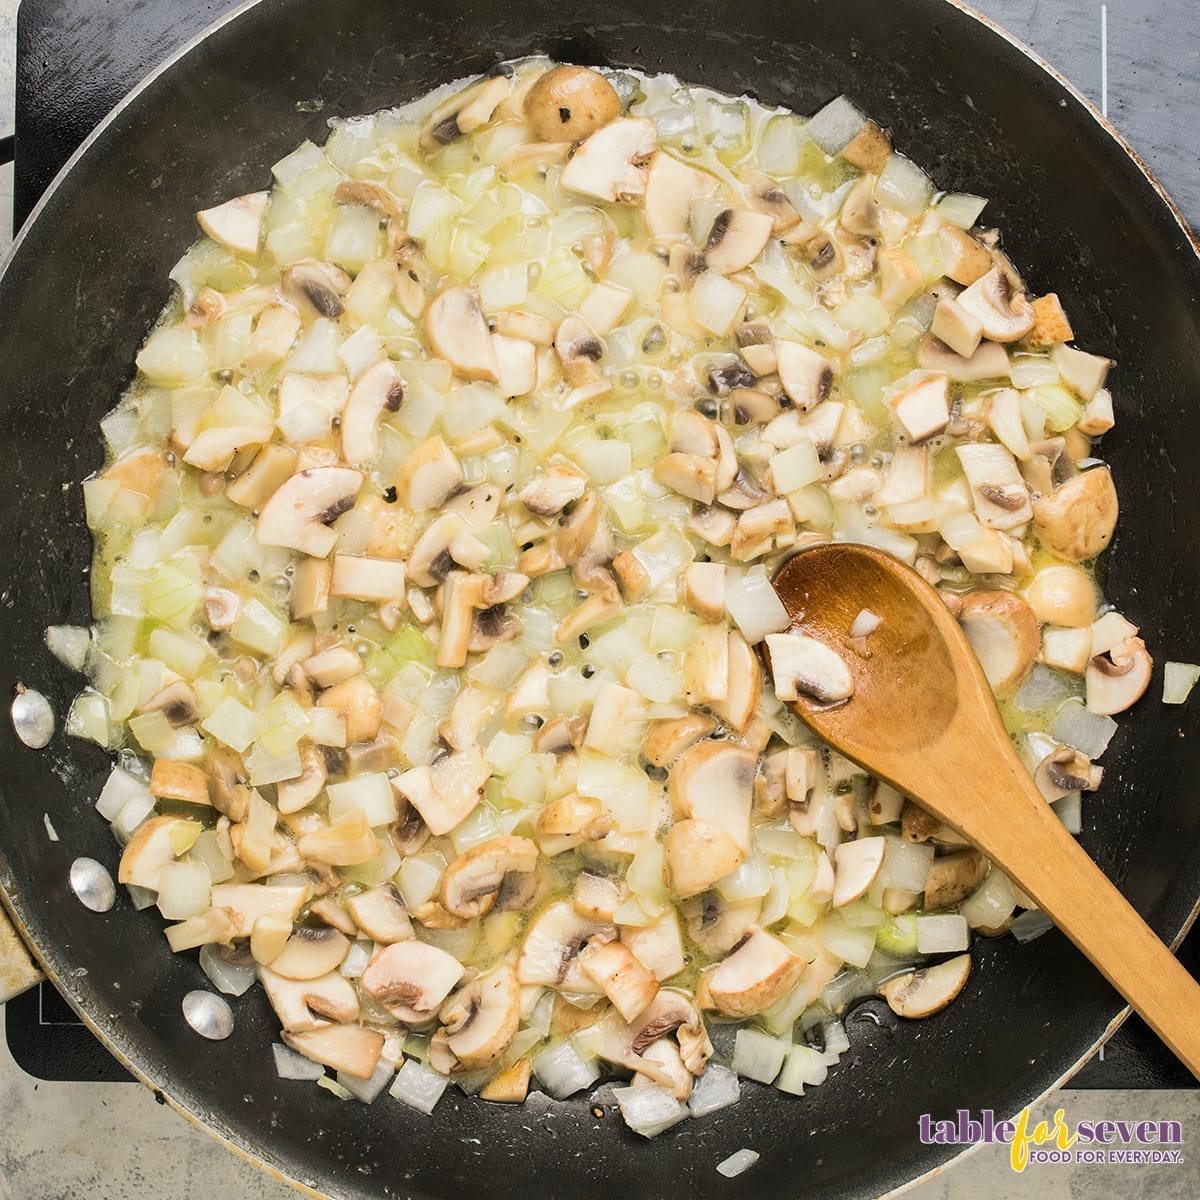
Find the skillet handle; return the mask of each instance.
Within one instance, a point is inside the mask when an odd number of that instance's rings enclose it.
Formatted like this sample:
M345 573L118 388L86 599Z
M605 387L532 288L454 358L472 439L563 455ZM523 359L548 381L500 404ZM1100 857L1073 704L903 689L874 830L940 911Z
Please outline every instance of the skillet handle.
M44 977L11 922L5 909L0 905L0 1005L7 1002L40 982Z

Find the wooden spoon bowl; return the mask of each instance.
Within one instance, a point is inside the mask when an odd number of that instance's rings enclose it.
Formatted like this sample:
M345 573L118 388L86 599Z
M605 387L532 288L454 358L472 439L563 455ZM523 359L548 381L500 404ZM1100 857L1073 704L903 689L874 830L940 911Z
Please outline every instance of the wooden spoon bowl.
M978 658L939 594L912 569L879 549L858 544L825 544L801 551L781 568L773 584L791 619L791 631L813 637L839 654L851 673L855 691L850 699L830 706L803 697L791 705L796 713L825 742L960 832L1023 889L1096 966L1196 1076L1200 1078L1200 988L1066 830L1023 765L1004 726ZM864 608L883 620L867 640L868 654L858 654L847 646L851 626Z

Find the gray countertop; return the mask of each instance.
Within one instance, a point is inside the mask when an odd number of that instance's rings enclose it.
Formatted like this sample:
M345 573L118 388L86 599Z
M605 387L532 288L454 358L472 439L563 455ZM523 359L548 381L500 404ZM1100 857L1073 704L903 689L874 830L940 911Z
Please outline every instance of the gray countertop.
M243 1163L162 1105L146 1089L126 1084L41 1083L27 1076L13 1063L0 1039L0 1200L208 1200L215 1195L247 1200L282 1200L296 1193ZM1189 44L1170 46L1166 68L1153 30L1165 11L1196 0L1151 0L1103 5L1078 0L978 0L978 7L1034 46L1071 44L1072 50L1054 63L1098 105L1103 100L1106 74L1109 115L1116 125L1144 130L1136 145L1187 214L1200 222L1200 162L1196 153L1194 115L1200 103L1200 30ZM1200 1091L1065 1091L1054 1094L1034 1115L1035 1121L1063 1107L1067 1120L1179 1120L1185 1129L1184 1163L1177 1165L1032 1165L1021 1175L1012 1172L1005 1147L986 1147L910 1191L915 1200L1089 1200L1120 1195L1126 1200L1191 1200L1200 1195L1200 1156L1190 1151L1187 1140L1200 1134ZM0 134L12 129L16 0L0 0ZM12 182L11 167L0 168L0 250L7 246ZM1107 7L1107 73L1102 66L1101 7ZM1179 138L1191 138L1189 153L1180 153Z

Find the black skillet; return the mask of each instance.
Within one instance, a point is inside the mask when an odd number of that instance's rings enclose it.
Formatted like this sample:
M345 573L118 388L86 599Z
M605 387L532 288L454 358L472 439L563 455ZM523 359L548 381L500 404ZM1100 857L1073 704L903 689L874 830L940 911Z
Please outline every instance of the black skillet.
M45 623L88 620L85 580L91 554L77 482L101 462L96 425L124 387L137 346L166 298L165 274L195 233L195 209L268 184L267 166L306 137L323 140L326 118L384 108L503 59L540 51L573 62L640 66L808 112L842 91L895 132L895 141L947 188L978 191L1034 290L1058 289L1085 348L1114 355L1118 430L1106 442L1124 510L1108 569L1108 594L1142 629L1157 659L1200 659L1195 597L1200 588L1200 506L1194 502L1188 460L1200 450L1200 267L1190 235L1140 165L1072 91L980 19L941 0L696 0L685 7L656 0L527 0L510 6L476 0L259 0L216 28L139 89L85 145L38 208L0 281L0 462L0 691L23 679L47 691L61 713L79 684L42 647ZM115 866L118 851L92 806L107 765L104 754L60 735L40 754L20 747L6 721L0 732L0 882L17 920L49 972L116 1055L219 1138L306 1186L335 1197L644 1197L855 1197L879 1194L932 1170L955 1152L918 1143L918 1116L988 1108L1008 1117L1063 1078L1119 1021L1121 1001L1055 931L1023 948L1008 938L977 944L977 967L965 995L935 1019L902 1025L850 1021L852 1048L826 1084L799 1100L747 1083L741 1105L645 1142L624 1129L607 1092L558 1104L535 1094L523 1109L487 1105L450 1092L430 1119L383 1098L369 1109L275 1077L268 1047L278 1028L260 992L244 999L229 1042L203 1043L181 1021L180 997L204 981L193 956L169 956L154 911L136 915L124 898L104 917L83 910L66 888L67 865L83 853ZM1121 724L1100 794L1087 805L1084 844L1168 941L1189 924L1200 888L1197 788L1200 744L1181 729L1188 711L1160 706L1158 671L1149 696ZM741 1146L762 1154L752 1171L727 1182L714 1165ZM62 841L48 843L42 817L48 814Z

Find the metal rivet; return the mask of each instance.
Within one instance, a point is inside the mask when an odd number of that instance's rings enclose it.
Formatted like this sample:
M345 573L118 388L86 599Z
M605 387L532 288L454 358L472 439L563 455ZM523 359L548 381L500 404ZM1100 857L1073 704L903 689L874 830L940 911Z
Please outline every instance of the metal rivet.
M189 1026L200 1036L213 1041L227 1039L234 1030L234 1017L232 1009L228 1002L216 994L203 990L193 990L185 996L182 1003L183 1014Z
M72 863L69 873L69 881L72 890L83 905L91 911L99 913L108 912L114 906L116 898L115 886L110 873L100 862L88 857L80 857Z
M49 743L55 728L55 721L52 709L46 697L35 690L19 686L11 708L11 719L17 735L26 746L40 750Z

